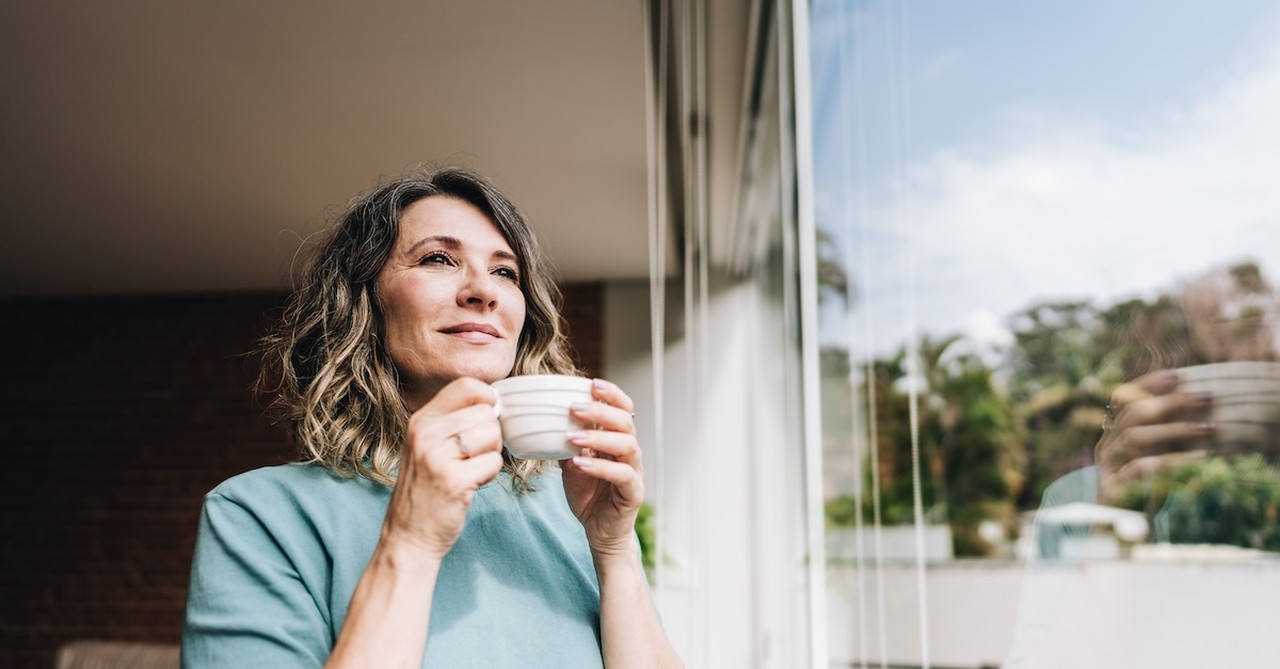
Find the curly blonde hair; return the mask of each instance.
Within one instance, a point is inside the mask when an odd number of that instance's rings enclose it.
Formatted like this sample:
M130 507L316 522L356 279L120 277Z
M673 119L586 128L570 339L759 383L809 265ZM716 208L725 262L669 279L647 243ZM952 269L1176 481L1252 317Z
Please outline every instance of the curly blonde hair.
M275 328L259 342L263 363L256 389L272 396L271 410L289 425L305 461L320 464L342 475L357 475L388 485L394 483L409 414L403 399L398 374L382 341L383 318L376 289L377 279L398 237L401 213L413 203L431 196L454 197L478 207L498 228L518 257L521 290L526 300L526 317L518 341L513 374L576 374L560 312L561 291L527 221L510 200L484 177L463 169L449 168L404 175L356 199L337 224L322 236L303 267L302 275ZM548 463L515 460L504 451L504 468L523 489Z

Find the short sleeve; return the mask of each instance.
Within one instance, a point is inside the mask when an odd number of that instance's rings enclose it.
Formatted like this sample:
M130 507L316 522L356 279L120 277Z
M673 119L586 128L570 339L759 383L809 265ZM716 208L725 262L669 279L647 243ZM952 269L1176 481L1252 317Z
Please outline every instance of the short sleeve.
M1018 669L1037 644L1050 635L1058 624L1070 592L1071 573L1061 567L1070 561L1059 559L1062 539L1078 539L1088 534L1087 529L1070 525L1045 525L1040 517L1042 511L1076 502L1096 503L1098 487L1098 473L1095 467L1087 467L1069 473L1052 483L1044 492L1040 509L1036 513L1034 529L1037 546L1037 554L1027 559L1011 648L1001 669ZM1045 560L1046 555L1055 558Z
M279 669L322 666L334 645L328 615L306 584L279 540L256 512L215 491L207 496L201 514L192 568L183 633L181 666L185 669L269 667Z

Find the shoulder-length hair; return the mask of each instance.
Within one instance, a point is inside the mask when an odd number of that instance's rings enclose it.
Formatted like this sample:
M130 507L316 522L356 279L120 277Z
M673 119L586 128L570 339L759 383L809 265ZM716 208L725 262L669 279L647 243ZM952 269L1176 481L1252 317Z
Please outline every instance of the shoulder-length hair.
M561 293L550 263L543 256L530 226L515 205L487 179L465 169L449 168L405 175L355 200L337 224L324 233L303 266L302 274L275 328L259 342L264 364L256 388L273 396L271 410L288 424L305 461L317 463L343 475L357 475L389 485L394 483L409 414L401 394L399 377L383 342L383 317L375 282L398 238L402 212L416 201L435 196L454 197L476 206L496 225L518 258L520 286L526 302L526 316L518 341L513 374L576 374L560 312ZM546 465L541 461L515 461L504 451L504 467L522 488Z

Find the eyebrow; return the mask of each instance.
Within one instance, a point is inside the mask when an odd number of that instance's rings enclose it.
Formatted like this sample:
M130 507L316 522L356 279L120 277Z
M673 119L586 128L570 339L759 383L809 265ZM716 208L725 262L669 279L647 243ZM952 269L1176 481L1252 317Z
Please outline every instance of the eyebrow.
M436 235L422 238L416 242L406 251L406 255L412 255L421 247L430 243L437 243L447 248L452 249L460 248L464 245L460 240L454 237L446 235ZM518 257L512 252L500 249L491 254L495 257L513 262L518 262Z
M461 242L456 238L449 236L429 236L416 241L405 253L411 255L419 248L424 245L432 242L440 244L448 248L456 248L461 246Z

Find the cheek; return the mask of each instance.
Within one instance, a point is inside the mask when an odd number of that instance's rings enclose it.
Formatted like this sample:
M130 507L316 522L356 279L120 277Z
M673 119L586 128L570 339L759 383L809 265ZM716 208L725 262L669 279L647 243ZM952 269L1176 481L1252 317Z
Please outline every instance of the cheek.
M517 337L523 333L524 329L531 327L527 322L528 315L527 303L524 301L522 293L518 298L516 305L511 311L510 320L512 329L516 332Z
M407 282L400 281L379 285L378 296L382 314L383 329L391 343L403 343L404 338L409 337L417 330L416 325L419 321L419 308L411 298L415 291Z

